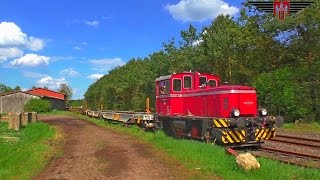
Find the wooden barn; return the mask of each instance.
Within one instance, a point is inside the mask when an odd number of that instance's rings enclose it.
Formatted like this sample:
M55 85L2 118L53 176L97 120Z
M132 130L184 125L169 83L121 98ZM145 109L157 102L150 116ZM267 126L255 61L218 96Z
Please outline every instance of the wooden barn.
M10 93L0 94L0 113L6 113L13 112L20 113L24 111L24 107L25 105L30 99L35 98L39 99L39 98L47 100L51 103L51 109L61 110L65 110L66 108L66 97L64 94L47 89L43 88L36 88L26 91L22 91L14 92Z
M0 94L0 113L4 113L15 112L20 113L24 111L24 107L27 102L31 99L35 98L39 99L40 97L36 95L28 93L29 92L17 91L19 92L14 92L10 93Z

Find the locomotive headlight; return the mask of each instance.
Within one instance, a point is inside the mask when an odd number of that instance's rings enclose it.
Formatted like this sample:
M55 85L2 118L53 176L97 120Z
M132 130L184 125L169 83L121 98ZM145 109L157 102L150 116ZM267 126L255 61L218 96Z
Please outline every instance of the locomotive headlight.
M237 109L232 109L231 114L233 117L239 117L240 115L240 111Z
M260 117L268 115L267 114L267 110L264 108L260 108L258 111L258 113Z

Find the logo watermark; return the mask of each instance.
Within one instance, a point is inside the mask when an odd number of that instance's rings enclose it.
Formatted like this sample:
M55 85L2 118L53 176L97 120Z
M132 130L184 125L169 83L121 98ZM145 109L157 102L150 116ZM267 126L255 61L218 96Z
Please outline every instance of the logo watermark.
M314 3L314 1L294 0L273 0L269 1L257 0L248 0L248 3L253 5L259 9L267 13L273 13L279 20L283 20L291 14L292 14L296 13L310 5Z

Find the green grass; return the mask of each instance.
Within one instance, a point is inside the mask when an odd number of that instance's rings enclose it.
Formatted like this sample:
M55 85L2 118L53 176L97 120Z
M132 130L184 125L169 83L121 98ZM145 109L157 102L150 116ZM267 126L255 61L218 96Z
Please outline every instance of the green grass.
M285 131L294 132L300 133L298 132L306 133L304 132L313 133L320 133L320 124L316 122L311 122L313 123L300 123L294 124L296 123L290 123L284 124L284 125L281 129Z
M46 164L53 155L54 152L48 142L50 140L55 139L55 129L42 122L32 123L18 131L8 130L8 123L4 122L0 122L0 179L29 179L36 175Z
M200 171L205 174L210 174L221 177L224 179L280 179L320 179L320 170L311 168L305 168L282 163L273 160L262 158L257 158L261 165L261 169L247 172L238 167L233 156L226 154L224 148L219 146L207 144L201 142L190 140L181 140L166 136L161 130L155 133L146 132L136 127L127 128L120 125L109 124L101 120L91 118L81 115L76 115L70 112L63 113L67 115L72 115L88 121L93 122L102 127L110 129L114 131L120 132L132 135L142 141L150 144L157 149L165 153L168 157L176 160L192 170L198 169Z

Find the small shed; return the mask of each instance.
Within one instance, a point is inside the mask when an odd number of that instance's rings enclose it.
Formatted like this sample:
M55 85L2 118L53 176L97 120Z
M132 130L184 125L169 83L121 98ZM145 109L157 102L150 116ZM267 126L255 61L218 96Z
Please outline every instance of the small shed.
M62 93L61 93L51 90L44 88L35 88L33 89L27 91L27 92L34 95L41 97L42 99L46 99L46 100L50 101L51 105L51 109L61 110L65 110L66 108L66 95Z
M0 113L4 113L13 112L20 113L24 111L24 107L27 102L31 99L35 98L39 99L40 97L40 96L26 92L21 91L17 91L17 92L6 93L4 94L0 94Z

